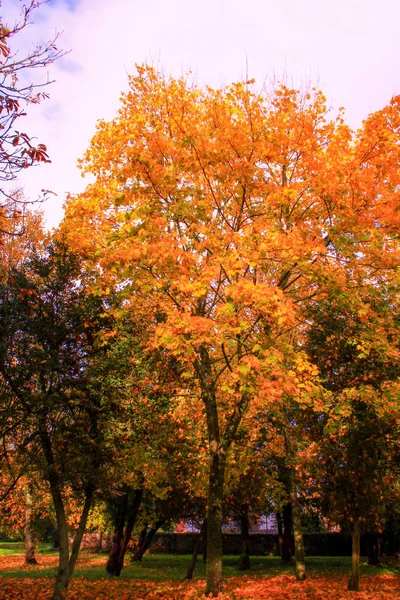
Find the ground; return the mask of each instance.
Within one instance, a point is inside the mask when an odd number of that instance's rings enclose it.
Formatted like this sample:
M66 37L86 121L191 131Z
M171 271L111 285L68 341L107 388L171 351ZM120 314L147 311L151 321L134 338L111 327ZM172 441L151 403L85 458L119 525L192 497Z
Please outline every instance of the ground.
M339 557L309 557L308 562L308 580L304 583L296 582L293 572L293 566L284 566L277 557L253 557L251 571L241 575L237 570L238 557L225 557L224 562L224 590L220 600L400 600L400 563L386 559L381 567L370 567L364 563L362 567L361 592L347 592L347 585L350 569L350 559ZM197 600L204 597L204 566L200 558L193 582L182 581L190 559L190 556L158 555L147 555L142 563L130 564L129 559L119 579L110 579L105 572L106 556L82 553L68 595L68 600L154 600ZM0 600L46 600L50 598L58 555L44 547L38 556L39 566L23 566L22 544L0 543Z

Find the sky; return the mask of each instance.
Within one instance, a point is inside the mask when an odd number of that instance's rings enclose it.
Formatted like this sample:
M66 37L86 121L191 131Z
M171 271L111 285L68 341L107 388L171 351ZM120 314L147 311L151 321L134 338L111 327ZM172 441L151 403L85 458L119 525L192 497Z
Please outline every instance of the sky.
M28 169L14 185L24 188L25 197L34 200L43 188L55 193L43 207L49 229L58 225L63 213L62 207L68 193L77 195L89 181L81 177L77 162L89 145L99 119L111 120L118 111L120 94L127 89L127 74L135 72L135 65L146 62L160 69L167 75L178 76L191 71L198 84L219 87L244 78L255 78L260 89L265 82L267 90L277 80L300 89L316 87L323 91L334 118L339 107L344 106L349 125L357 129L368 114L385 106L393 95L400 93L400 36L397 29L400 18L400 2L395 0L249 0L50 0L33 12L31 25L15 37L13 49L20 54L62 32L57 46L71 52L46 70L33 72L35 82L56 80L45 90L51 97L39 105L29 107L27 116L19 120L18 127L46 145L52 162ZM0 0L0 15L3 24L12 25L26 0Z

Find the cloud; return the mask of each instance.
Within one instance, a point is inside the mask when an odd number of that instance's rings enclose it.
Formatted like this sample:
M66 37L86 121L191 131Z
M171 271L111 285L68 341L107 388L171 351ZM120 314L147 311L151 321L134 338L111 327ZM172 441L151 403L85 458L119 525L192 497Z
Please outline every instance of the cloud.
M134 64L146 61L158 63L167 74L179 75L191 68L199 82L217 86L245 77L247 63L250 77L255 77L261 86L264 79L288 77L296 87L308 82L320 84L332 106L345 105L351 125L358 126L368 113L385 105L393 94L399 91L400 39L396 30L400 15L400 2L388 0L382 5L372 0L338 0L332 2L317 0L283 0L275 3L262 0L204 0L200 2L185 0L96 0L53 0L36 11L35 22L24 36L23 43L28 45L30 39L50 39L56 31L63 31L59 46L72 52L49 69L49 78L57 80L48 90L50 99L30 109L24 124L28 132L47 144L53 164L25 171L22 181L28 195L34 198L41 188L53 189L58 195L46 209L49 225L55 225L62 215L61 206L67 192L78 193L84 185L75 163L88 147L98 119L111 119L118 109L120 93L127 88L127 73L134 72Z

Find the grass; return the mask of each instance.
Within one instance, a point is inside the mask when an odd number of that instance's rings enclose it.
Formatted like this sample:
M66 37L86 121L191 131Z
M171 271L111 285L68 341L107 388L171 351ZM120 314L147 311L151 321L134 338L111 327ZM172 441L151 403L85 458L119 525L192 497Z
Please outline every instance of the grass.
M131 563L127 554L124 568L121 575L121 579L160 582L165 580L174 581L181 581L186 573L191 557L190 555L147 554L141 562ZM55 577L58 553L50 549L50 544L40 544L37 554L39 566L23 566L23 559L24 545L20 542L0 542L0 557L20 557L20 560L12 562L11 568L2 570L2 577ZM270 576L289 575L294 574L294 563L288 564L283 563L279 557L269 556L257 556L251 557L251 571L238 571L238 556L225 556L223 560L223 571L225 577L232 577L266 575ZM345 576L351 571L351 557L307 557L307 571L310 578L314 575ZM109 578L105 571L106 555L102 554L95 554L82 551L74 573L74 577L96 580ZM400 576L400 563L394 560L384 559L380 566L369 566L366 559L361 560L361 575L389 575ZM205 564L199 556L194 574L196 578L205 579Z
M20 555L24 553L24 542L6 542L0 541L0 557L5 556ZM53 554L55 552L50 550L50 543L39 543L39 554L49 554L49 553Z

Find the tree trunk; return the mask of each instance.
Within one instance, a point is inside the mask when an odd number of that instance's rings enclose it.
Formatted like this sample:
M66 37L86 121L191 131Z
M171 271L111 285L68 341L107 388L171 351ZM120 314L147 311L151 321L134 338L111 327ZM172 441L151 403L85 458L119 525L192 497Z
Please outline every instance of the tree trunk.
M192 579L197 559L198 554L202 543L205 536L205 532L207 524L207 519L204 519L202 526L196 541L192 556L191 561L186 574L185 579L190 580Z
M57 528L55 528L52 533L52 543L51 550L59 550L59 533Z
M134 493L131 502L128 507L128 512L127 521L124 534L122 539L119 557L120 571L123 569L124 559L126 552L138 514L144 492L144 488L138 488Z
M84 506L81 515L77 532L75 534L72 545L71 552L69 554L69 545L67 524L65 519L65 525L61 525L62 515L60 521L57 518L58 526L60 533L59 566L53 593L52 600L65 600L67 595L67 589L74 570L79 553L83 535L86 527L88 517L93 500L94 492L94 488L90 487L86 492Z
M148 528L148 524L146 523L142 529L140 533L138 543L136 548L132 557L132 561L136 561L140 559L136 557L139 557L142 552L142 549L144 545L147 533Z
M354 525L352 536L352 571L351 578L348 584L348 589L352 591L359 591L360 567L360 529L359 524L357 521Z
M281 555L282 561L287 562L291 562L293 551L292 538L293 532L292 509L291 502L285 504L283 508L283 528L281 548Z
M70 579L69 560L69 549L68 530L61 490L60 481L55 462L52 450L51 441L47 431L46 423L43 419L40 423L39 429L42 448L46 460L48 479L49 483L56 516L59 539L59 562L53 594L52 600L65 600L66 597L68 584Z
M222 510L226 455L235 436L239 425L250 400L250 395L246 392L241 393L238 385L237 392L240 397L235 403L232 411L226 423L224 432L220 433L219 415L217 397L217 382L219 375L213 372L213 364L206 344L202 344L199 348L195 366L201 390L201 396L205 408L210 457L209 481L207 499L207 550L206 573L206 595L218 596L222 586ZM239 362L242 354L242 341L238 334L236 354ZM225 360L229 369L231 368L228 358L222 345ZM203 311L202 302L199 302L199 317Z
M217 451L213 452L211 449L211 454L209 480L207 521L207 550L206 573L206 595L210 594L214 597L217 597L222 588L222 514L223 492L225 469L225 456Z
M249 540L249 506L250 505L246 504L241 507L241 554L239 564L239 570L249 570L251 567L250 563Z
M103 532L99 530L98 539L96 546L95 552L97 553L101 553L102 549L103 536Z
M80 520L78 530L74 539L70 557L69 548L68 527L66 519L65 510L61 490L60 478L56 466L52 449L51 440L47 430L46 424L43 418L39 425L39 430L42 448L46 461L48 478L54 507L56 515L58 533L59 535L59 564L52 596L51 600L65 600L67 595L67 589L74 570L87 520L94 494L94 487L90 485L87 489L85 495L85 501Z
M119 562L120 551L121 547L127 510L128 504L128 492L124 492L122 495L116 496L115 500L116 508L115 524L114 533L112 539L109 558L106 565L106 572L111 576L119 576L121 571L121 566Z
M292 515L295 549L295 559L296 579L303 582L306 578L306 570L305 555L303 535L301 523L300 509L299 509L296 486L295 476L292 470L289 476L290 482L289 481L290 489L290 496L292 511Z
M25 564L34 565L38 565L35 555L36 546L35 544L33 524L32 493L32 487L29 482L26 487L25 521Z
M52 600L64 600L66 597L68 584L70 579L69 562L69 549L68 530L63 502L59 490L55 490L52 494L56 515L58 532L59 532L59 562L55 585L53 593Z
M113 538L109 557L106 568L107 573L112 576L119 576L123 568L125 555L140 506L144 490L141 488L134 491L132 496L128 490L120 500L116 517L115 530Z
M202 556L203 563L206 563L207 557L207 519L205 519L205 524L204 539L204 543L203 558Z
M94 489L91 485L86 491L85 496L85 500L79 523L78 529L75 534L72 545L71 552L69 560L69 572L71 577L74 570L81 546L82 538L86 528L87 520L89 515L90 509L92 505L94 493Z
M276 512L276 517L277 525L278 537L279 555L282 559L283 561L283 525L282 514L280 511Z
M378 533L370 533L370 532L366 534L367 548L368 560L368 564L372 566L378 566L380 563L380 541Z
M140 545L135 553L134 558L135 561L141 561L145 553L150 547L155 535L159 528L164 524L164 520L159 519L154 525L154 526L149 529L144 539L142 544Z

